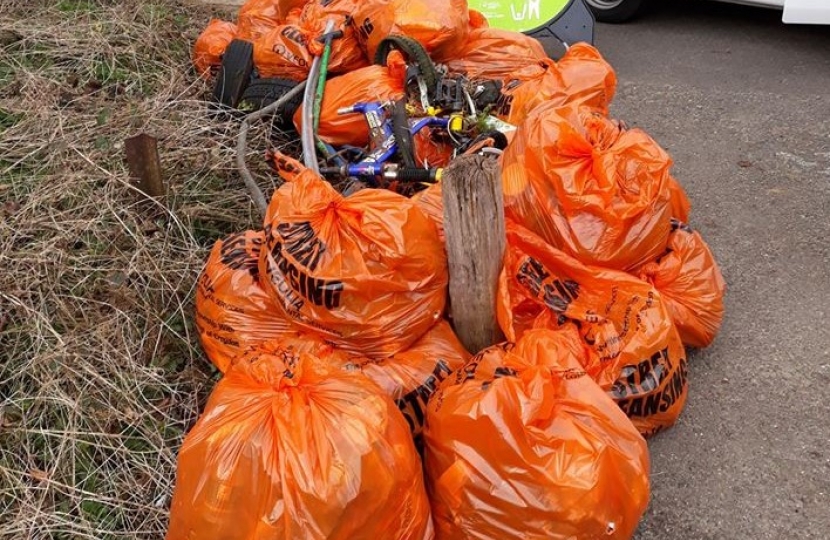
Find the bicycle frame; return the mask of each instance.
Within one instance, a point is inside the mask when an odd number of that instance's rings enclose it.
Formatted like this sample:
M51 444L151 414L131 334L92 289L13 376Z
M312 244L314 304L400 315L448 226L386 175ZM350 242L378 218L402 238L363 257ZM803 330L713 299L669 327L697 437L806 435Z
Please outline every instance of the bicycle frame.
M370 129L371 137L375 145L374 150L359 162L336 168L338 175L365 178L372 178L382 176L391 167L387 163L395 154L399 148L392 129L392 121L388 114L384 114L385 104L378 102L361 103L342 109L338 113L343 114L360 113L364 114ZM410 133L414 135L428 127L440 127L446 129L449 125L449 119L433 116L428 116L410 122ZM324 171L330 173L336 169L328 168Z

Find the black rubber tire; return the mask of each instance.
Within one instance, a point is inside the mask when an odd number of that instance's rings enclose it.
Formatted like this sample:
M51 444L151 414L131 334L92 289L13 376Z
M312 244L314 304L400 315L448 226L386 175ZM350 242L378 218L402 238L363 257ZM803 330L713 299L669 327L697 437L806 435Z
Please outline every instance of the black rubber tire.
M413 142L406 109L406 100L400 100L395 103L392 118L392 127L397 149L397 155L400 159L400 163L405 167L412 168L416 167Z
M238 104L238 109L248 112L258 110L272 104L298 85L297 81L279 78L257 78L252 80L244 91ZM303 94L299 93L274 113L282 125L293 125L293 115L303 102Z
M238 105L244 91L250 81L253 68L253 43L244 40L234 39L228 46L222 56L222 61L217 76L213 93L214 100L225 107L234 108Z
M439 76L435 65L422 45L416 40L404 35L390 35L383 39L378 46L374 60L374 64L385 66L389 52L396 49L401 51L409 60L417 65L421 73L428 90L428 97L433 98L435 93Z
M607 5L608 0L585 0L587 5L593 13L597 21L608 23L623 23L635 17L645 5L645 0L619 0L618 5Z

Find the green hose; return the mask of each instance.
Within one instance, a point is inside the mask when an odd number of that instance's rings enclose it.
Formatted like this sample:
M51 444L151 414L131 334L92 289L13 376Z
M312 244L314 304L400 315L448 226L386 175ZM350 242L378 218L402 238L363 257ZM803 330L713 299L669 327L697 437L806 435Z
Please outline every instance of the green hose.
M303 158L305 165L315 173L319 173L319 167L317 162L314 112L315 94L314 84L319 84L322 58L316 56L312 62L305 90L302 111L302 124L304 128L301 133L301 138L303 153ZM333 18L327 20L323 35L326 35L334 31L335 22Z
M322 102L330 59L333 39L335 39L332 33L333 27L327 34L324 43L324 49L320 61L320 69L312 112L313 130L313 134L317 150L328 159L333 157L330 147L323 142L317 135L319 127L320 117Z
M330 60L333 36L329 33L325 39L324 48L321 60L320 73L317 85L313 110L313 132L316 140L319 126L321 107L327 76L328 68ZM319 140L318 147L320 147Z

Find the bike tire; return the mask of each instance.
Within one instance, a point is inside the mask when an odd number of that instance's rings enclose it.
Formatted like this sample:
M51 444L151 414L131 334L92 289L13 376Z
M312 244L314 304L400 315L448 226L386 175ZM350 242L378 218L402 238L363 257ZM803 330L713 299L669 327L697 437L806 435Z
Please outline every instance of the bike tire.
M434 96L439 78L438 72L435 65L422 45L416 40L407 36L394 34L383 39L378 46L374 60L374 64L385 66L387 61L388 54L393 50L400 50L409 60L417 65L426 84L428 96L431 100Z

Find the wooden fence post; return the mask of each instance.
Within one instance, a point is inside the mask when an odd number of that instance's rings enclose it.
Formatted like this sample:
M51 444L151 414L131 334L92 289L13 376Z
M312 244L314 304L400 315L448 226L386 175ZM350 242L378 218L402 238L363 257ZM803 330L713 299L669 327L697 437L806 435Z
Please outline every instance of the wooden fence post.
M126 156L131 175L134 185L148 197L161 201L166 193L166 188L162 177L161 168L156 139L144 133L124 140Z
M485 347L504 340L496 319L496 289L506 243L503 196L498 161L482 156L463 156L453 160L445 171L442 183L445 234L449 267L449 296L453 325L460 340L473 355Z

